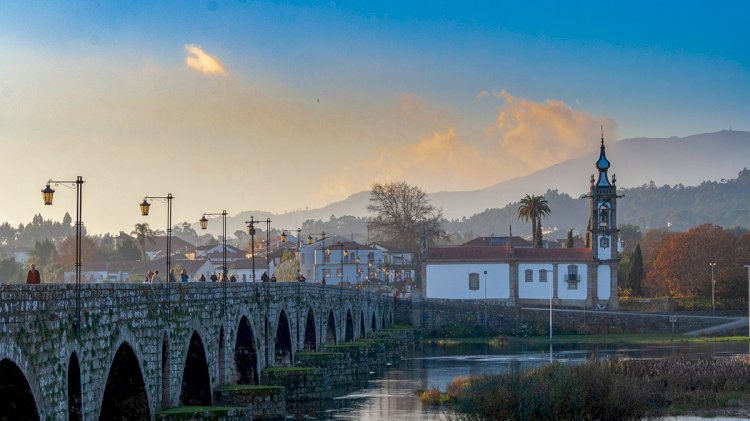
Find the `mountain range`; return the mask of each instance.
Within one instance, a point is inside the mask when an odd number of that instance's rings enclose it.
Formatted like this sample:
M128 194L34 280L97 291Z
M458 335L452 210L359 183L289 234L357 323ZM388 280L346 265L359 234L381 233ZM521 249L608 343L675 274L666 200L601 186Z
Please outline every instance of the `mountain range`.
M698 134L684 137L654 138L633 138L605 144L607 157L611 161L610 176L616 173L618 189L629 188L647 185L655 186L670 185L695 186L703 182L735 178L742 169L749 166L750 146L750 132L743 131L723 130L718 132ZM592 142L591 153L578 158L567 160L527 175L514 178L475 191L441 192L430 193L429 198L432 204L442 209L445 217L449 219L459 219L481 213L487 209L502 208L528 194L543 194L551 189L577 197L588 191L590 175L595 172L594 163L599 153L599 140ZM261 211L246 211L227 219L228 232L244 228L251 215L258 219L271 218L273 227L295 228L308 219L327 221L334 215L366 216L370 192L364 191L353 194L342 201L335 202L321 208L277 214Z

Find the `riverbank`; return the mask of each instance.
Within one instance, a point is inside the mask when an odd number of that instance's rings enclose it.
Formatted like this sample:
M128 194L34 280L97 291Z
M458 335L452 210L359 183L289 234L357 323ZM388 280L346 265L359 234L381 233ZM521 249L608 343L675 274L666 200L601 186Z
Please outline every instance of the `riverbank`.
M445 405L460 419L503 419L507 420L548 419L564 420L597 419L640 420L668 415L733 416L747 417L750 413L750 356L721 359L606 360L602 361L591 360L579 365L549 364L529 371L470 377L458 377L448 384L445 391L428 390L421 393L422 402Z
M660 345L697 343L744 342L749 341L747 336L705 336L691 337L680 334L596 334L584 335L574 334L572 335L557 335L552 338L552 345L593 345L597 344L616 345ZM421 341L426 344L434 344L446 346L466 344L485 344L490 346L499 347L514 345L541 346L550 344L549 336L515 337L511 336L497 336L493 337L438 338L425 338Z

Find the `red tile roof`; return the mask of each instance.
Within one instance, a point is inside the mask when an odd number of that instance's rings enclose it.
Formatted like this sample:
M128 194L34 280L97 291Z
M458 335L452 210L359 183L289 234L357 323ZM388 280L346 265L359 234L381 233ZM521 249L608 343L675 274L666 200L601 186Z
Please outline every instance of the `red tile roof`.
M507 247L475 246L464 246L429 248L427 256L428 262L443 261L496 261L511 260ZM545 248L514 248L513 260L528 261L532 260L537 261L586 261L591 260L591 249L583 248L557 248L553 249Z
M460 246L503 246L507 245L508 237L506 236L492 236L488 237L478 237L463 244ZM530 247L532 246L531 242L521 237L517 236L512 237L514 247Z

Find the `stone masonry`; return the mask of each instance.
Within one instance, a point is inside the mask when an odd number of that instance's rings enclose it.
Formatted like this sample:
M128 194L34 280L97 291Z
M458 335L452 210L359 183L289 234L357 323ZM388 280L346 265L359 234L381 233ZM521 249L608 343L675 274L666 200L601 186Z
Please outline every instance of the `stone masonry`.
M8 359L18 367L28 382L41 420L68 419L68 370L73 353L79 362L83 420L95 420L99 418L105 386L115 354L122 344L127 344L136 356L144 382L151 419L155 419L159 409L179 406L184 367L191 338L196 332L203 342L212 393L221 386L233 383L237 373L233 356L240 319L246 317L250 321L257 354L257 373L273 365L276 333L283 312L288 320L292 346L292 363L297 350L303 349L307 316L312 309L315 322L316 349L324 349L329 313L333 312L337 340L342 341L345 336L347 313L351 312L355 337L372 334L372 324L360 327L361 320L376 320L376 330L382 329L382 321L392 322L394 306L392 297L348 288L299 283L241 283L235 284L199 283L179 284L168 285L108 284L85 284L81 286L81 327L77 333L74 328L76 317L76 291L74 285L0 285L0 360ZM165 341L168 345L167 376L162 368L162 349Z

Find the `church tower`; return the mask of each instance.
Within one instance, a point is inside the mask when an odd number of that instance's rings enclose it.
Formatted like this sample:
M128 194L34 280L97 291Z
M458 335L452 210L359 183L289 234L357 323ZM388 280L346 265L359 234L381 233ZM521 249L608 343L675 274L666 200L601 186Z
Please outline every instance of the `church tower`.
M598 303L609 303L613 309L617 307L617 269L619 260L617 218L617 198L622 197L617 195L616 188L616 177L614 173L611 182L608 176L610 163L606 156L603 134L602 136L599 157L595 164L599 177L592 175L589 195L590 205L590 221L588 229L591 243L593 266L596 276L596 291L589 298Z

